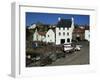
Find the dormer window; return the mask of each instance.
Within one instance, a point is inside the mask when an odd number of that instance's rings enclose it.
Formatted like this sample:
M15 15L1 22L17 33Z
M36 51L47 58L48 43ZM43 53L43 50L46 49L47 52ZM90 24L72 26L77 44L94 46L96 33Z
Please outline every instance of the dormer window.
M69 36L69 33L67 31L67 36Z

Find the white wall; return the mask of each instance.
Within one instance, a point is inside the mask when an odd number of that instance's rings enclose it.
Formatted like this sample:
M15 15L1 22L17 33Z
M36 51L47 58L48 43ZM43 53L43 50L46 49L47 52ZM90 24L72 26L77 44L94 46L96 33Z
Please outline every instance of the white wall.
M33 35L33 41L44 41L45 43L45 36L43 36L37 33L39 32L35 31Z
M90 31L89 30L85 30L85 39L89 41L90 41Z
M37 41L38 35L39 34L35 31L33 35L33 41Z
M65 44L68 43L67 40L69 37L71 42L72 36L72 32L70 31L72 31L70 27L68 31L66 27L64 31L62 27L61 29L60 27L60 31L58 27L57 29L56 27L56 44L60 44L60 40L63 39L65 39ZM59 31L61 34L62 35L59 35ZM66 35L63 35L63 31L65 34ZM69 33L69 36L66 34Z
M49 29L47 33L46 34L46 42L53 42L54 44L55 40L55 34L52 29Z
M26 1L32 2L34 1L34 5L41 5L45 6L43 5L52 6L65 6L70 4L71 5L88 6L96 6L98 8L98 12L97 17L98 15L97 21L97 25L99 26L94 27L90 27L94 30L92 30L93 34L94 32L93 37L91 35L93 49L95 53L96 61L97 64L96 67L97 72L95 73L96 72L92 72L85 74L86 73L76 74L77 73L69 74L71 73L67 74L65 72L65 75L61 75L51 76L50 75L46 76L37 76L21 78L15 79L18 80L100 80L100 56L99 52L100 52L99 50L100 46L100 35L99 37L100 31L100 22L99 23L98 21L100 21L100 3L99 0L25 0ZM0 8L1 12L0 13L0 54L1 52L0 59L0 80L16 80L8 75L10 75L11 59L11 2L14 1L23 1L21 0L1 0L0 4ZM69 65L68 67L70 67Z

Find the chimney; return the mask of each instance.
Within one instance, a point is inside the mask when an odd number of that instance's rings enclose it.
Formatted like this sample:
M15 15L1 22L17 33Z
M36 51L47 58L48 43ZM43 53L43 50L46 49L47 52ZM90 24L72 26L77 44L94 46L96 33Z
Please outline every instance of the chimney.
M62 18L58 17L58 21L62 20L60 19Z
M74 18L72 16L71 20L72 18L72 23L71 28L72 26L72 32L74 29Z
M74 22L74 18L72 16L72 24Z

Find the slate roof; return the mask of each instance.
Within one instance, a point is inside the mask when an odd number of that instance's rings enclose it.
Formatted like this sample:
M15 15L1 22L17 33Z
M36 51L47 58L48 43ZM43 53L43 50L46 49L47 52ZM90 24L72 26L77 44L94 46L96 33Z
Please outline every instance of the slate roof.
M65 27L70 28L72 23L71 19L61 19L59 22L58 20L57 27Z

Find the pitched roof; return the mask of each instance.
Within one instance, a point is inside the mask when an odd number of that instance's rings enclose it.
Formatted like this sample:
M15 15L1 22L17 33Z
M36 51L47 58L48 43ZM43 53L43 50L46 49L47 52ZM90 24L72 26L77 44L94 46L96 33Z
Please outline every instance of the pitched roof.
M74 29L73 33L84 33L85 31L85 29L77 28L75 29Z
M72 22L71 19L61 19L59 22L58 20L57 27L67 27L67 28L71 27Z
M45 32L42 32L38 31L38 34L42 36L45 36L48 31L50 30L52 30L55 34L55 29L49 29L49 30Z
M38 34L42 36L45 36L46 32L39 32L38 30Z

